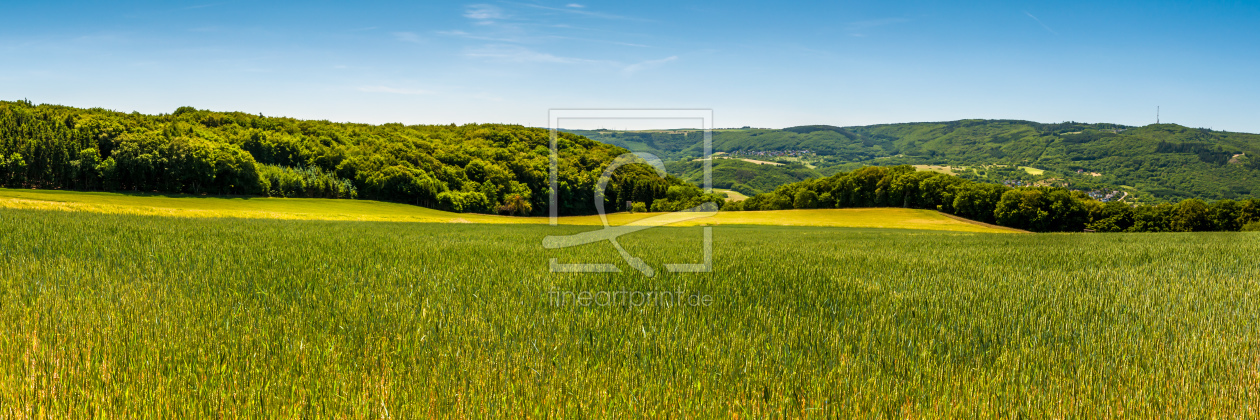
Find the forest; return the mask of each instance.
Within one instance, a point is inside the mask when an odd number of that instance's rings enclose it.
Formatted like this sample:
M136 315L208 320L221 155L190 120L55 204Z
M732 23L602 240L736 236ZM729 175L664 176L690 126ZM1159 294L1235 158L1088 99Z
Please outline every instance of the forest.
M781 186L773 192L754 196L744 201L726 204L723 210L736 211L870 207L900 207L936 210L968 219L1037 232L1176 232L1260 230L1260 200L1217 200L1209 203L1199 199L1186 199L1179 202L1137 206L1117 201L1102 203L1081 192L1057 187L1009 187L999 184L983 183L935 172L917 171L910 165L890 167L874 166Z
M358 198L407 203L457 212L546 215L549 192L550 133L544 129L492 124L447 125L357 124L270 117L236 112L213 112L183 106L170 114L150 115L17 102L0 102L0 187L332 198ZM678 211L711 202L726 210L763 210L891 206L937 210L969 219L1038 232L1089 230L1103 232L1227 231L1260 228L1258 202L1246 187L1225 198L1208 194L1148 205L1095 201L1080 191L1059 187L1014 187L898 166L870 166L825 177L802 164L759 165L732 159L717 159L713 176L717 186L758 194L746 201L728 204L718 195L706 194L693 184L700 179L700 161L673 161L667 166L683 177L661 176L646 164L626 164L613 173L604 195L606 209L621 212L628 201L645 211ZM628 150L562 131L557 137L557 176L559 215L595 214L595 188L605 167ZM1222 165L1246 182L1255 160L1239 160L1242 148L1251 151L1250 137L1165 126L1150 128L1165 133L1149 144L1152 153L1182 155L1203 165ZM1069 125L1037 127L1054 132L1058 143L1087 144L1118 136L1122 127ZM877 129L812 126L782 130L778 136L820 133L863 142L881 138ZM990 131L1004 123L1022 133L1024 122L968 122L948 130ZM634 136L634 140L678 147L680 133ZM935 142L962 142L957 135L938 138ZM825 141L808 144L822 151ZM744 130L742 136L754 136L757 130ZM1211 182L1192 182L1198 188Z
M737 159L713 159L711 169L713 187L733 190L750 196L773 191L778 186L824 176L819 172L798 163L790 163L778 165L761 165ZM692 184L699 185L703 182L704 174L703 162L692 160L670 162L666 163L667 171Z
M725 129L712 131L712 151L728 153L808 150L813 153L806 163L823 176L867 166L934 165L975 168L959 175L987 182L1002 182L1008 180L1056 180L1075 190L1109 189L1130 191L1130 197L1146 203L1175 203L1190 197L1207 200L1260 198L1260 135L1163 124L1135 127L1115 124L1066 122L1050 124L1016 120L961 120L944 122L905 123L847 127L815 125L775 129ZM700 157L702 150L694 130L635 132L596 130L581 132L593 139L637 151L648 151L668 160L685 161ZM764 192L791 181L777 173L781 169L767 166L746 168L743 182L724 174L715 174L715 183L754 185ZM1008 173L988 170L996 168L1034 167L1047 171L1043 175L1010 177ZM779 163L791 164L795 160L783 159Z
M170 114L148 115L14 101L0 103L0 187L334 198L359 198L407 203L451 211L524 215L546 215L549 196L550 133L543 129L491 124L447 125L358 124L271 117L235 112L212 112L183 106ZM594 188L607 164L627 150L566 133L559 133L557 169L558 202L560 215L594 214ZM645 164L624 165L614 173L604 195L609 208L622 209L626 201L651 203L674 187L675 196L700 197L699 189L675 177L662 177Z

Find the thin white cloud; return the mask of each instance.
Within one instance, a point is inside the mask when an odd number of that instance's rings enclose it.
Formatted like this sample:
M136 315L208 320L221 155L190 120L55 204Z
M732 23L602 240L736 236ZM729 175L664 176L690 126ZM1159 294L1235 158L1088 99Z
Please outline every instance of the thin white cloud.
M1046 30L1055 35L1059 35L1057 32L1044 23L1038 18L1029 12L1024 10L1024 13L1035 21Z
M671 56L661 59L645 61L625 66L622 70L624 74L631 75L644 70L660 67L666 63L677 60L678 56Z
M881 19L876 19L852 22L848 23L846 26L851 30L858 30L887 25L901 23L909 22L909 19L903 18L885 18Z
M487 45L481 47L466 50L463 55L468 58L487 60L497 62L559 64L566 65L582 65L620 72L626 75L632 75L639 72L660 67L666 63L677 60L678 56L672 56L661 59L643 61L627 65L621 62L610 60L601 60L562 56L546 53L515 45Z
M431 94L434 92L417 89L412 89L396 88L378 85L376 86L367 86L359 87L357 90L361 92L378 93L385 93L407 95L426 95Z
M614 20L623 20L647 22L648 20L644 19L584 10L586 7L573 7L570 5L563 8L551 7L527 3L509 3L511 4L543 10L553 11L584 16L598 18Z
M649 48L649 45L625 42L605 40L596 38L554 35L542 35L526 36L513 33L506 33L501 36L493 36L476 34L460 30L451 30L449 31L437 31L436 34L446 36L498 43L529 44L538 44L550 41L563 40L607 44L641 48Z
M454 30L452 31L438 31L437 34L446 36L450 36L476 40L496 42L517 43L528 43L537 41L538 40L519 36L510 36L500 37L480 35L474 34L460 30Z
M614 41L589 40L589 41L596 42L607 43L611 44L631 47L644 48L648 48L651 46L642 44L630 43Z
M584 10L587 6L577 3L570 3L560 7L552 7L535 4L503 1L495 4L473 4L466 7L463 16L471 21L472 26L463 30L435 31L436 35L482 41L487 43L477 46L469 45L464 50L463 57L483 61L515 63L537 63L563 65L579 65L611 72L622 72L628 75L650 69L678 58L674 57L628 64L614 60L595 59L558 55L538 50L539 46L562 41L590 42L638 48L649 47L646 45L568 33L576 31L592 32L591 28L576 28L565 22L556 20L572 20L576 18L592 18L634 20L638 19Z
M393 32L392 35L398 40L403 42L416 43L423 43L424 39L418 35L412 32Z
M496 6L484 4L475 4L467 7L465 12L464 17L471 19L480 21L499 20L504 19L506 16L500 8Z
M876 19L852 22L845 25L846 30L853 36L858 37L866 37L867 35L863 32L866 30L882 26L891 25L901 23L909 22L909 19L901 18L883 18L881 19Z
M472 95L473 98L478 99L489 101L497 102L501 102L505 100L505 99L499 96L494 95L487 93L481 92L483 93L477 93Z
M618 63L612 61L587 59L558 56L533 50L519 46L503 45L489 45L465 51L464 55L471 58L520 63L540 63L575 64L617 65Z

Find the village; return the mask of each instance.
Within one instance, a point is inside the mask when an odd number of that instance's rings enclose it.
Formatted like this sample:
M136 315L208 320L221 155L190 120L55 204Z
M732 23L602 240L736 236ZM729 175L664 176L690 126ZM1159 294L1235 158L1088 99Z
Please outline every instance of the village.
M727 153L730 155L736 157L760 157L764 158L787 157L798 157L815 156L815 151L807 150L793 150L771 151L734 151Z

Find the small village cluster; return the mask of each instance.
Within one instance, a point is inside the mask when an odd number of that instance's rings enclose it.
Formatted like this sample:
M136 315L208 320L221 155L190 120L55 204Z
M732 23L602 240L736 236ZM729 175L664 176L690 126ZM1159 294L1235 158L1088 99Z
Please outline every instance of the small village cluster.
M1094 191L1088 191L1086 195L1096 200L1102 202L1108 202L1116 200L1120 200L1126 197L1127 193L1115 190L1096 190Z
M807 150L793 150L771 151L735 151L728 153L733 156L758 157L802 157L815 155L815 151Z
M1127 193L1122 191L1114 190L1104 190L1098 190L1086 191L1086 194L1093 199L1102 202L1106 202L1122 200L1127 197ZM1030 187L1043 186L1046 181L1034 182L1018 180L1005 180L1001 183L1008 187L1021 187L1026 186Z

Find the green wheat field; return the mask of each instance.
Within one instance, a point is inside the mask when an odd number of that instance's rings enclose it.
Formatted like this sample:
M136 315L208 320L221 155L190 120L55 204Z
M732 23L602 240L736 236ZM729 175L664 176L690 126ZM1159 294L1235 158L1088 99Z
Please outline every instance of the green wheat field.
M0 418L627 418L1256 418L1260 399L1260 233L1129 234L1006 234L880 229L721 225L713 228L713 273L643 275L626 265L608 243L544 251L542 237L592 230L585 226L192 218L0 208ZM621 238L627 251L653 265L700 262L700 228L655 228ZM556 292L665 290L712 298L709 305L557 305ZM552 274L550 260L617 263L622 273Z

